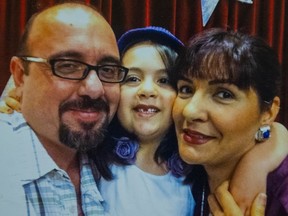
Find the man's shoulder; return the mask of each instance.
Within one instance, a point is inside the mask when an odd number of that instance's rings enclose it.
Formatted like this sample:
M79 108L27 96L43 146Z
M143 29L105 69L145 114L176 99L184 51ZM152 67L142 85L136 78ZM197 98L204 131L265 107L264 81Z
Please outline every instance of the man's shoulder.
M15 113L9 114L0 113L0 127L3 132L4 128L6 128L8 130L14 131L20 128L22 127L20 126L27 126L27 124L22 114L17 112L13 112Z
M6 149L0 153L0 155L6 154L9 150L14 151L12 150L17 150L18 146L18 144L24 141L24 139L28 139L29 137L27 138L27 131L29 131L29 128L25 120L22 115L22 114L18 113L10 114L1 114L0 112L0 143L3 149L4 148Z

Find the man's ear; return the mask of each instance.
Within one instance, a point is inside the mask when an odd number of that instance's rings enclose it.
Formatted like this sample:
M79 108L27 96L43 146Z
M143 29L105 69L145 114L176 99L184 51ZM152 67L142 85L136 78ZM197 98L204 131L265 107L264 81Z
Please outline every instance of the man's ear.
M10 62L10 71L13 77L14 82L16 89L16 93L17 97L21 98L23 89L24 83L25 70L21 59L15 56L13 56Z
M13 76L14 82L16 87L23 85L24 70L24 67L21 59L15 56L13 56L10 62L10 71Z
M280 107L280 99L277 95L272 101L271 107L266 111L263 113L262 122L263 125L271 125L275 120L278 114Z

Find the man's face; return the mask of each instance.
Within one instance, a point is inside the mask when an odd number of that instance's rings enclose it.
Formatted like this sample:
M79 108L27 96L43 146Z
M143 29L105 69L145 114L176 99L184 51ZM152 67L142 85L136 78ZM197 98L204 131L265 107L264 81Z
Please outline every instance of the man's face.
M29 75L23 77L22 112L28 123L34 130L43 144L51 145L56 143L63 147L62 143L71 148L84 151L92 147L103 140L103 132L113 116L117 108L119 100L119 84L103 83L100 81L95 71L90 71L85 80L69 80L57 77L53 75L49 64L31 62L28 67ZM64 9L53 13L41 15L37 17L31 31L28 41L29 52L27 56L41 57L47 59L56 59L61 58L78 60L92 65L113 64L119 62L119 56L116 41L113 33L109 25L105 22L103 18L96 17L89 13L81 9Z

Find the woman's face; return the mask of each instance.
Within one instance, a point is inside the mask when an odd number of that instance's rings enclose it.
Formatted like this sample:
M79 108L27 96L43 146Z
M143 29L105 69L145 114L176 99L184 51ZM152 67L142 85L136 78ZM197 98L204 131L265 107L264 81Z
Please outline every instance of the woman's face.
M121 98L117 114L120 121L124 128L130 132L134 133L140 140L161 140L166 133L169 127L172 123L172 106L176 96L176 92L171 86L168 81L168 77L165 66L157 50L150 43L141 43L129 48L125 53L122 60L124 66L129 68L129 72L125 80L121 86Z
M178 81L177 87L179 92L174 105L173 112L173 116L175 123L180 155L188 164L200 164L210 166L223 166L235 163L241 156L255 144L254 137L256 132L261 125L261 119L263 115L260 112L258 98L254 90L250 89L244 91L239 89L236 85L230 84L222 80L185 79Z

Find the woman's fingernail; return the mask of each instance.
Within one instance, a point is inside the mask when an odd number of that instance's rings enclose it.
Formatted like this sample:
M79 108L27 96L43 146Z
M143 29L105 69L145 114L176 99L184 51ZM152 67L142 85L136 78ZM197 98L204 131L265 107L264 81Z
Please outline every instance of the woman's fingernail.
M258 197L258 200L259 204L264 205L266 205L267 199L267 195L264 193L260 193Z

